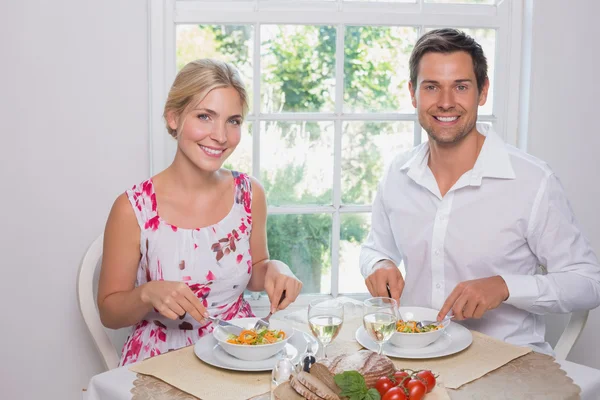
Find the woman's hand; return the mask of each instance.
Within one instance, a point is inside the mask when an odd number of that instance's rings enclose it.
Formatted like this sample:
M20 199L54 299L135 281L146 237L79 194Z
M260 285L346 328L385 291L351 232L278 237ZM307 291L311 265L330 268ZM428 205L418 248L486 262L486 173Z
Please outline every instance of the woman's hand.
M144 303L155 308L162 315L172 320L182 317L187 313L199 322L209 315L206 309L198 298L194 294L188 285L182 282L166 281L151 281L141 286L141 298Z
M276 262L270 261L265 275L264 288L269 298L271 305L271 312L275 312L284 309L296 299L302 288L302 284L291 272L288 268L282 268L286 271L282 272L281 271ZM285 289L286 296L280 304L278 304Z

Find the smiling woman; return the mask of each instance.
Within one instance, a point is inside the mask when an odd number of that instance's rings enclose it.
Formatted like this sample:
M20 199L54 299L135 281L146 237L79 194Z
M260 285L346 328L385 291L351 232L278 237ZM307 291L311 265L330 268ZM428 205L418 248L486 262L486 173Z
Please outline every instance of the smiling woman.
M269 259L266 238L266 205L264 191L259 183L245 174L221 168L240 142L241 126L247 111L247 95L239 74L233 66L224 62L205 59L191 62L180 71L170 91L164 110L164 116L169 134L177 140L177 150L172 164L162 172L130 189L116 200L106 225L103 260L98 291L98 304L102 321L109 328L134 327L122 351L121 366L194 343L201 337L214 329L209 314L224 320L254 316L243 296L243 290L266 291L270 298L280 299L282 292L286 291L285 301L273 303L272 310L286 308L298 295L302 285L284 263Z

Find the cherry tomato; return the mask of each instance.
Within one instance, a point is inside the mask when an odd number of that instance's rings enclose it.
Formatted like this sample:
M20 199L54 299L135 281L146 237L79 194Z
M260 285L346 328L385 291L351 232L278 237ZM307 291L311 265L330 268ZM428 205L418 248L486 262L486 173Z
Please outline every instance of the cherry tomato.
M395 386L393 382L386 376L382 376L376 381L375 388L379 393L382 397L386 394L388 390Z
M423 398L427 391L425 384L417 379L412 379L408 382L408 386L409 398L411 400L420 400Z
M429 370L422 370L417 373L417 378L421 380L426 386L427 390L427 393L431 392L435 386L436 384L436 379L432 372Z
M396 371L393 376L396 381L396 383L398 386L402 385L403 387L407 387L407 384L410 379L410 376L408 372L402 371Z
M408 398L406 394L405 389L401 387L395 386L388 390L386 394L383 396L382 400L407 400Z

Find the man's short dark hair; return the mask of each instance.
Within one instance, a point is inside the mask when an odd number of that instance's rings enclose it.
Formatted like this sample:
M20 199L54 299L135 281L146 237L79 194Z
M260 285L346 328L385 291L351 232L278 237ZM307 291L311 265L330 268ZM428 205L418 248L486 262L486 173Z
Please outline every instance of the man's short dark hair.
M417 42L411 54L409 63L410 71L410 80L415 89L417 86L417 78L420 61L424 55L431 52L442 53L451 53L461 51L467 52L471 56L477 83L478 91L481 92L487 76L487 61L482 48L474 39L458 29L443 28L430 31L421 36Z

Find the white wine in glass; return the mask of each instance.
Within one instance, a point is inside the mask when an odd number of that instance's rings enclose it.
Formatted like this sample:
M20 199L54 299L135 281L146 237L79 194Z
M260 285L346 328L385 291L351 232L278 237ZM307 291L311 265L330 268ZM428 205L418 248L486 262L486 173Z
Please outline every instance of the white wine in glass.
M312 332L319 342L325 344L329 344L332 340L336 338L340 331L342 326L343 321L341 318L334 316L316 316L309 319L309 325Z
M326 358L326 348L337 336L342 328L344 315L343 304L335 300L327 299L318 299L310 302L308 310L308 321L311 331L319 343L319 353L317 359Z
M363 304L363 322L364 328L367 333L378 345L378 354L382 354L383 345L389 340L396 330L397 316L397 303L394 299L383 297L377 297L365 300Z

